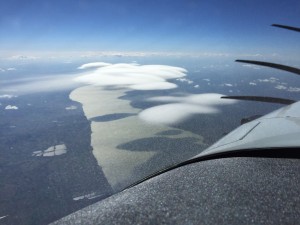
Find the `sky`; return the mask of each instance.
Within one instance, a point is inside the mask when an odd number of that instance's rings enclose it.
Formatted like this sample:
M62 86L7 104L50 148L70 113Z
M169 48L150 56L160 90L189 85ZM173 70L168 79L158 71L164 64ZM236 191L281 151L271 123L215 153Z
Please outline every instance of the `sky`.
M35 0L2 0L0 4L0 48L2 53L35 52L101 51L182 52L246 52L250 53L280 51L281 48L291 52L300 50L298 33L271 27L271 23L277 23L300 27L300 0L274 0L270 1L262 0L162 0Z

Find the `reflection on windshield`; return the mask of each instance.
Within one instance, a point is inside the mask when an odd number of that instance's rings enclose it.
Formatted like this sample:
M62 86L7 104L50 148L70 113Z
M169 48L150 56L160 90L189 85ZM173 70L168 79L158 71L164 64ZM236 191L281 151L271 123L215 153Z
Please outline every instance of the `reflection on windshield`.
M156 171L191 158L202 152L218 140L240 125L240 120L247 121L270 112L282 106L274 103L244 102L234 99L221 99L225 96L270 96L279 98L297 100L300 90L298 77L281 75L300 65L298 38L267 25L282 22L293 26L299 24L299 1L273 1L270 8L270 1L204 1L186 0L142 1L138 0L124 1L109 0L43 1L32 0L24 1L0 1L0 3L0 78L0 224L47 224L95 202L104 199ZM267 67L280 67L283 71L271 70ZM234 63L239 58L249 60ZM272 65L260 62L276 62Z
M260 70L250 67L245 71L244 65L239 68L246 73L243 80L237 80L234 72L239 70L231 60L217 58L202 62L195 68L195 62L187 62L169 57L167 63L155 64L152 58L146 64L138 64L139 57L132 63L132 58L119 60L110 60L120 62L109 63L101 61L68 64L68 72L64 65L61 71L58 63L51 65L47 74L40 74L23 79L23 73L32 73L38 69L33 62L20 66L13 71L4 71L0 98L2 135L0 140L4 150L0 151L1 171L1 216L3 221L11 221L12 224L19 223L21 217L25 224L31 224L33 220L38 224L53 221L85 206L109 196L153 173L166 167L183 161L197 155L240 124L240 119L254 115L262 115L280 106L273 104L268 105L220 98L225 95L237 95L245 92L248 94L281 91L280 96L288 96L296 99L297 91L290 92L289 83L281 80L281 73L267 73L263 79L258 76L253 77L253 72L265 74L267 70ZM288 88L278 90L278 84ZM16 204L22 207L21 211L15 208Z
M139 57L132 63L132 58L113 60L109 63L101 60L82 63L77 62L65 65L60 70L59 63L54 63L45 74L38 74L24 79L23 73L33 73L39 69L33 62L20 66L13 71L4 71L0 98L2 135L1 140L2 151L0 159L2 167L1 174L1 215L3 221L19 222L21 217L25 224L51 222L85 206L109 196L155 172L198 155L209 146L239 125L241 119L254 115L264 115L281 105L246 102L220 98L225 95L229 95L274 93L280 90L280 96L296 99L297 93L290 83L282 80L280 72L271 73L267 70L241 66L237 68L233 60L218 56L208 61L197 59L198 65L189 57L187 61L170 57L165 63L155 64L155 59L151 58L144 64L138 64ZM235 75L239 70L246 74L242 80L237 80ZM22 211L16 210L15 203L21 207ZM259 75L253 77L253 71ZM279 89L279 85L286 87Z

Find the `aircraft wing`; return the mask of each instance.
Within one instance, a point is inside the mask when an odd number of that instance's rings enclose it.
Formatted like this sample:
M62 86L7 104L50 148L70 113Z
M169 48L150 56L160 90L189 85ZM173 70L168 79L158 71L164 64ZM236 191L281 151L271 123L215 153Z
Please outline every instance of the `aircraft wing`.
M296 102L296 103L286 106L275 111L269 114L252 121L241 126L234 130L223 138L201 153L194 157L198 157L210 154L214 154L222 152L229 151L248 149L259 149L268 148L272 149L277 148L298 148L300 145L300 102Z

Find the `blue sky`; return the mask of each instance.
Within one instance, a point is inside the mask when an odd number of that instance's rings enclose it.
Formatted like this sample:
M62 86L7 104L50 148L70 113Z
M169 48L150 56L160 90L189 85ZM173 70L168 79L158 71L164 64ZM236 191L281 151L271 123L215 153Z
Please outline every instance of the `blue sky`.
M271 27L271 23L280 23L300 27L300 0L275 0L271 1L259 0L208 0L204 1L196 0L51 0L47 1L37 0L10 0L0 2L0 50L5 51L86 51L166 51L189 52L223 52L238 51L242 52L273 51L274 47L292 51L299 51L299 34Z

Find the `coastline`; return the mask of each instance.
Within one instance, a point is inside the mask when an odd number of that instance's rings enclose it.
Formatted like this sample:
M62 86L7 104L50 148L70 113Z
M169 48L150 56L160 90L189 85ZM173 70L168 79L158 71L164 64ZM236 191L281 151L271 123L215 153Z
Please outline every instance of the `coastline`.
M143 177L132 177L134 172L136 176L135 168L142 168L141 165L144 164L156 155L159 150L155 151L148 149L141 149L137 151L126 150L119 147L126 143L136 140L157 137L158 134L165 132L171 129L180 131L180 134L170 135L167 138L196 138L200 146L202 142L202 137L193 133L162 125L153 125L140 120L137 115L141 109L133 108L128 100L120 99L120 97L126 94L127 89L111 90L106 90L100 87L91 85L78 88L72 91L69 98L82 104L83 110L86 117L91 122L91 145L93 149L93 154L111 186L115 190L122 188ZM94 118L102 118L106 116L113 116L115 115L128 115L121 118L117 118L103 121L98 121ZM146 172L141 170L141 176Z

